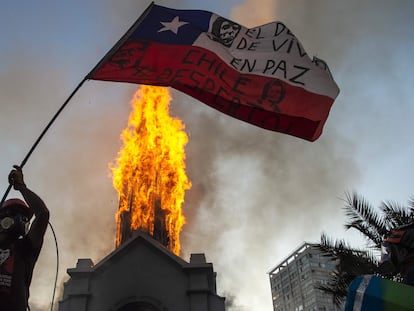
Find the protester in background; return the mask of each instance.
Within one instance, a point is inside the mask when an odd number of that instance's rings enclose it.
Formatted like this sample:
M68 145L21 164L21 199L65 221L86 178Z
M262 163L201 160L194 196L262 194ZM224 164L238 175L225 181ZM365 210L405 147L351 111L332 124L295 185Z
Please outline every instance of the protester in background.
M381 268L386 272L392 274L399 273L403 279L403 283L410 285L414 285L414 223L412 223L407 225L401 226L393 230L390 235L386 238L382 248Z
M44 235L49 221L49 212L42 199L28 188L26 186L24 182L22 170L19 166L15 166L9 175L9 182L15 190L20 191L25 201L16 198L7 200L2 205L0 209L0 310L9 311L25 311L28 309L29 289L35 264L38 258L43 242ZM35 218L30 226L30 221L34 213Z

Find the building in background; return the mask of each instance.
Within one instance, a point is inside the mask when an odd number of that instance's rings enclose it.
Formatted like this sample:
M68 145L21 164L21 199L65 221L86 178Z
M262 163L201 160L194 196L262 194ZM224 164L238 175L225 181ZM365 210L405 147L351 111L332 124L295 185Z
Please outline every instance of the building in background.
M305 243L298 248L282 262L270 271L269 274L274 311L339 311L340 309L333 304L332 296L318 289L317 285L326 284L329 278L329 274L335 269L335 262L328 257L324 256L315 244Z

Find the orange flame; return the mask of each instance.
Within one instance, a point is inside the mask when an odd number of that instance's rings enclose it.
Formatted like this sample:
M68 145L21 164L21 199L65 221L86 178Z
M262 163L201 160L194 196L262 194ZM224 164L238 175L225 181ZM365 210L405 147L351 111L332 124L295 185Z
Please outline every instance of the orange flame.
M169 112L169 105L171 98L167 88L151 86L143 86L135 93L131 104L133 109L129 117L128 125L120 135L124 145L119 152L115 164L111 165L113 176L113 184L119 195L119 208L116 215L117 227L116 246L120 246L126 226L128 231L143 229L153 236L164 236L165 245L178 256L181 248L179 236L185 221L181 207L184 200L185 190L192 188L185 172L185 155L184 148L188 141L188 137L184 131L185 127L181 120L170 117ZM123 224L122 219L127 215L129 220ZM163 229L160 234L159 228Z

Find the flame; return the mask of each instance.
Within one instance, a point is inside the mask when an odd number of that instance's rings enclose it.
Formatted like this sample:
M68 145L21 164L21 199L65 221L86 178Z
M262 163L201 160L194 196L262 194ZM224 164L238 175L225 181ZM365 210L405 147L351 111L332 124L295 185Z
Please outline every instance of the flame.
M125 224L122 223L122 217L128 216L128 231L143 229L155 237L157 224L164 228L168 248L178 256L180 252L180 233L185 222L181 207L184 201L185 191L191 188L191 183L186 176L185 167L185 155L184 148L188 141L188 137L184 131L185 126L179 119L173 118L169 115L169 105L171 98L167 88L151 86L143 86L135 93L131 103L132 109L127 126L120 135L124 145L118 153L118 158L111 165L113 177L113 184L119 195L119 207L116 217L117 225L116 246L120 245Z

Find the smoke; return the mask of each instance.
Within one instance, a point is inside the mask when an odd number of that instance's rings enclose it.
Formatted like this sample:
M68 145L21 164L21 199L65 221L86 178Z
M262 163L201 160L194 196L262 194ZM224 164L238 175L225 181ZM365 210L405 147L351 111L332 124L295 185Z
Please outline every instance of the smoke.
M355 148L354 144L343 137L328 123L322 136L318 141L311 143L295 138L261 129L220 114L177 93L173 97L177 115L183 118L190 136L187 151L188 170L193 186L186 198L184 210L188 220L182 235L183 247L187 253L204 251L218 273L218 289L223 291L223 295L228 295L235 310L247 310L255 306L271 305L270 287L267 272L304 241L317 242L322 231L336 234L341 231L343 217L338 199L359 175L351 150ZM271 0L261 4L262 10L257 10L257 1L247 1L232 10L231 19L247 26L255 26L279 19L276 15L277 2ZM306 38L309 33L305 30L299 34ZM329 57L329 47L322 50ZM318 41L318 34L310 36Z
M59 251L59 259L51 229L46 232L44 245L36 267L33 279L31 301L32 310L45 310L45 306L50 305L58 258L60 267L57 297L61 294L62 281L68 278L66 268L74 267L78 258L92 258L96 263L114 249L115 215L118 205L116 192L113 187L109 173L108 164L115 156L120 147L119 135L126 123L130 108L129 103L130 97L128 91L123 94L104 94L101 84L91 82L84 86L45 136L23 169L27 186L38 193L46 203L51 213L50 221L56 232ZM3 144L7 147L3 153L2 184L5 190L8 172L14 164L19 164L45 125L63 101L67 94L59 90L60 86L69 84L54 71L43 73L52 79L47 82L37 82L35 77L25 74L28 67L35 72L42 72L41 65L19 63L25 69L20 72L16 66L13 75L1 76L0 82L2 86L1 99L8 113L1 116ZM13 189L8 197L21 196ZM97 94L92 100L88 93ZM36 97L36 102L32 102L31 96Z
M266 272L304 239L317 239L324 224L329 222L332 214L338 214L336 196L340 195L355 171L354 163L348 153L353 147L329 128L318 142L310 143L276 133L266 131L227 117L180 93L173 92L173 114L184 120L189 136L187 151L188 173L194 187L187 194L184 210L187 220L182 236L185 260L191 253L204 252L218 273L217 285L220 294L229 297L229 310L241 310L250 305L260 305L266 300L270 302L270 293ZM130 109L129 102L136 86L118 84L109 90L106 83L89 81L83 86L44 138L24 169L27 184L44 199L51 211L51 222L56 232L59 249L58 259L52 234L49 229L33 278L31 301L32 309L44 310L50 303L46 297L51 298L57 258L60 266L57 298L62 294L62 282L68 278L65 270L75 266L77 259L87 257L97 262L114 249L115 227L114 215L118 206L117 197L109 176L108 163L114 159L121 145L119 135L126 124ZM6 177L12 164L18 164L45 125L76 85L80 71L68 76L59 70L61 60L41 57L34 59L23 53L18 59L19 63L12 63L0 75L2 111L1 120L3 144L8 147L3 156L2 176ZM271 20L274 6L269 2L271 10L265 10L266 17L257 13L254 20L247 20L257 25ZM242 23L245 12L258 12L247 5L237 7L232 18ZM109 16L136 16L134 10L127 12L128 5L120 7L117 12L107 12ZM119 29L119 36L128 27L127 17ZM90 55L91 63L84 66L91 68L95 59ZM260 294L252 294L252 287L256 288ZM100 42L109 47L113 42ZM39 73L47 79L38 79ZM137 12L143 8L135 6Z
M318 142L311 143L263 130L219 114L206 108L195 107L200 104L192 102L182 97L183 110L192 110L191 116L183 112L177 114L182 115L190 137L187 156L188 173L193 185L186 198L184 209L187 220L182 236L184 250L188 252L205 252L207 257L214 263L219 279L218 288L233 293L247 306L252 299L252 286L261 288L262 294L261 299L271 299L266 273L280 260L305 240L317 241L322 228L329 229L333 214L338 220L342 217L337 198L348 186L349 181L356 175L355 164L347 150L352 150L352 144L340 139L333 133L325 133ZM174 100L174 104L178 107L180 100Z
M189 142L186 149L188 173L193 186L187 194L184 209L187 221L182 234L183 258L188 259L190 253L204 252L218 273L217 283L219 294L229 297L229 310L242 310L252 305L262 306L264 301L270 303L270 291L266 272L282 258L304 240L315 240L334 214L340 217L336 197L340 195L355 172L355 165L349 152L354 147L331 128L314 144L299 139L264 130L223 115L180 93L173 91L172 115L183 119L189 135ZM129 102L136 86L118 84L109 89L106 83L89 81L79 91L33 155L24 171L28 185L41 195L51 210L51 221L57 234L60 266L57 299L62 292L62 282L68 278L65 269L74 267L78 258L91 258L96 263L113 250L115 234L114 216L118 206L117 197L109 176L108 163L114 159L121 145L119 135L126 124L130 109ZM38 133L77 83L70 81L56 69L60 65L46 64L50 71L45 72L41 63L36 64L23 62L13 67L12 74L3 76L6 93L2 92L2 101L8 103L4 133L11 133L20 114L25 125L17 130L8 143L16 148L5 163L16 164L35 137L28 133ZM36 294L31 296L32 309L44 309L48 304L44 297L51 297L57 257L53 237L49 231L34 276L32 286ZM266 16L256 15L253 24L257 25L272 20L271 10L266 10ZM247 5L237 7L236 12L249 12L252 8ZM50 78L46 81L35 79L38 72ZM36 94L36 102L30 107L31 94ZM243 23L243 16L233 15L233 19ZM19 91L17 85L26 91Z
M230 18L245 26L249 28L258 26L266 23L275 21L274 17L277 7L277 1L271 0L263 0L260 2L260 6L267 9L263 10L257 9L258 5L257 1L251 0L246 0L241 4L235 5L232 10L231 16Z
M257 1L247 1L235 7L230 18L246 26L255 26L276 20L284 22L299 38L310 56L315 55L327 61L342 91L333 108L321 138L313 143L256 128L196 104L177 93L174 103L178 114L183 117L190 135L188 147L188 170L193 186L186 199L185 208L187 223L182 236L184 249L188 252L205 252L208 259L213 262L218 275L218 289L233 298L237 297L238 308L250 309L254 306L271 306L270 286L266 273L304 241L317 242L322 231L333 236L344 236L341 198L345 192L357 186L361 175L356 158L361 147L357 146L381 112L371 110L376 107L360 107L361 98L370 101L380 101L380 96L393 93L391 88L383 92L379 90L374 94L361 86L369 82L369 75L382 76L379 72L358 54L369 55L374 51L375 44L363 45L367 37L382 43L385 29L381 16L383 9L397 20L398 14L392 4L383 3L374 9L371 4L364 4L363 8L358 1L328 5L322 1L305 2L299 1L262 1L259 10ZM391 48L375 51L391 62L385 65L388 69L399 64ZM352 141L341 133L349 132L360 138ZM386 36L389 40L396 40L392 32ZM338 21L337 16L347 16ZM379 82L387 88L389 84Z
M180 8L196 8L214 11L247 26L255 26L275 20L283 21L300 40L308 53L326 60L341 90L321 137L314 143L261 129L226 116L178 92L173 91L172 114L185 122L189 140L186 150L187 171L193 187L186 195L184 210L187 221L182 233L183 258L188 260L190 253L204 252L217 273L217 288L220 295L228 296L228 310L271 310L270 288L267 273L303 241L317 241L322 230L334 236L342 234L343 215L341 210L343 193L358 185L361 172L356 161L362 147L359 143L375 126L378 137L395 136L394 132L376 120L403 119L401 123L409 123L407 109L399 98L404 96L381 78L381 70L397 68L389 74L401 85L411 82L396 72L410 73L396 61L403 56L401 52L391 53L399 31L401 37L411 38L413 28L400 25L412 11L408 9L398 15L397 6L391 2L377 2L344 1L329 5L324 1L247 1L236 5L230 15L230 1L226 2L162 1L156 4ZM88 81L82 87L36 149L24 169L26 183L45 200L51 212L51 222L56 232L59 248L59 272L57 298L61 294L63 281L69 278L65 270L75 266L78 258L90 258L96 263L114 249L115 229L115 215L118 205L117 196L109 176L108 163L114 159L121 145L119 135L126 125L130 109L129 102L137 86ZM7 61L0 64L0 128L3 146L0 172L2 189L7 188L7 175L13 164L19 164L43 128L84 75L126 30L148 4L130 0L121 2L99 1L94 5L81 1L77 10L66 10L64 18L55 12L48 17L56 16L53 29L39 21L16 19L20 22L28 22L33 33L46 33L55 39L48 47L29 41L26 28L17 34L18 25L10 24L0 28L4 31L10 30L10 40L3 40L13 48L2 50L2 58ZM53 236L48 229L31 287L31 310L44 310L50 307L57 257ZM393 110L379 111L378 107L367 103L381 100L382 97L393 103ZM373 92L360 86L375 82L382 86ZM378 148L371 153L385 152L382 141L369 142ZM99 7L100 19L78 18L81 13L92 17ZM394 23L392 27L384 21L383 10ZM374 57L383 60L380 65L365 61ZM82 19L93 20L93 26L81 24ZM68 24L81 30L67 31ZM83 44L92 38L94 44ZM411 139L407 130L407 142ZM13 190L9 197L17 195Z
M242 306L238 305L237 298L236 296L231 293L224 292L223 295L225 298L225 309L228 311L241 311L245 309Z

